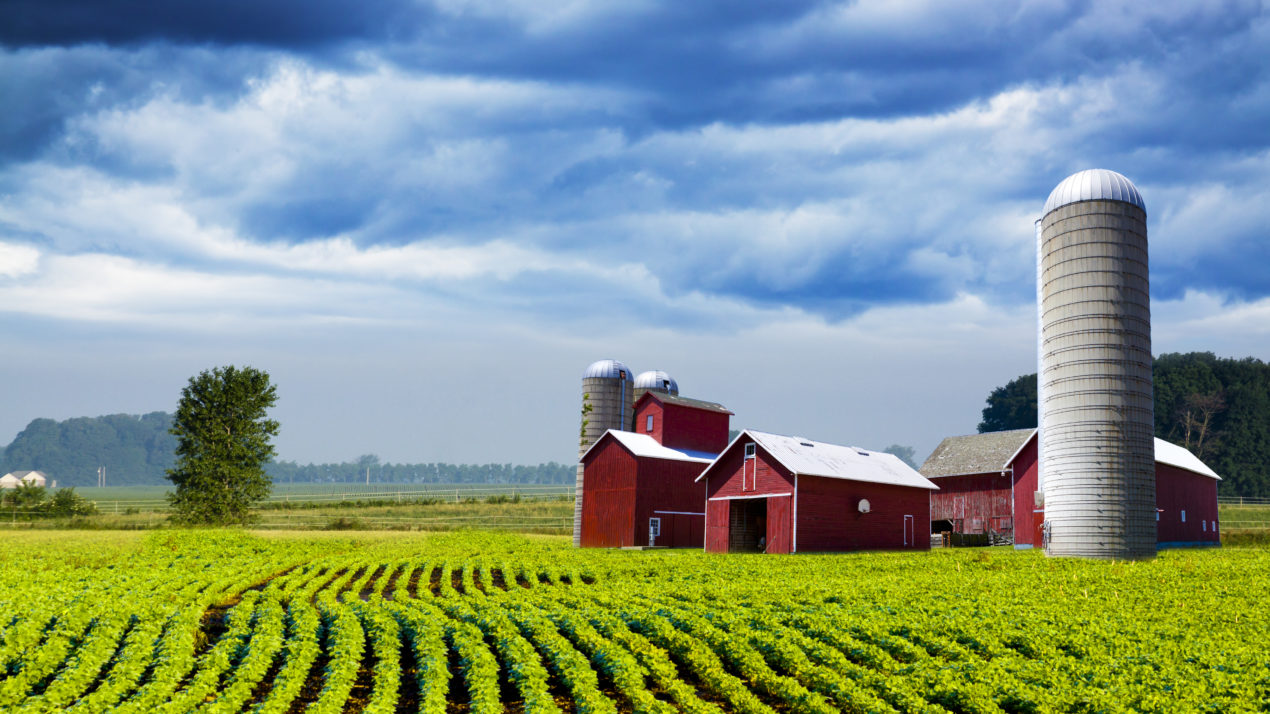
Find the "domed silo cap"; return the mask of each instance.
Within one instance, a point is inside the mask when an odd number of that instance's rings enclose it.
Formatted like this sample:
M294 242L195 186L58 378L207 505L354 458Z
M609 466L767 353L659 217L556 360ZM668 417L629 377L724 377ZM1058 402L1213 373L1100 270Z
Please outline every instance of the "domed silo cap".
M603 359L595 362L588 366L584 372L583 378L610 378L614 379L623 378L629 380L633 377L629 368L620 361L611 359Z
M663 389L672 394L678 394L679 389L676 380L663 370L651 370L639 374L635 379L634 386L638 389Z
M1042 217L1067 204L1093 200L1113 200L1133 204L1146 211L1145 203L1138 189L1128 178L1114 171L1103 169L1091 169L1078 172L1066 178L1053 189L1045 204Z

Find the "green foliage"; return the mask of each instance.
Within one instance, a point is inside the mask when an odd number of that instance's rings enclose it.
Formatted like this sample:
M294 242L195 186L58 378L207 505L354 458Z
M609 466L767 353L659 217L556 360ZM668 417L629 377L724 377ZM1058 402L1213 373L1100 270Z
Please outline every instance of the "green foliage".
M1219 493L1224 496L1270 497L1270 365L1255 358L1229 359L1206 353L1168 353L1155 358L1153 368L1155 429L1157 437L1187 447L1220 475ZM982 432L1036 427L1036 374L1021 376L991 393L978 430Z
M917 469L918 465L915 459L915 451L913 447L896 444L892 444L883 450L884 453L895 455L912 468Z
M589 424L589 414L593 411L593 407L589 400L589 393L583 393L583 403L581 409L581 416L579 437L580 439L580 448L586 448L588 445L586 438L586 429Z
M103 465L107 467L108 482L113 485L130 485L162 482L165 473L175 462L176 439L170 434L171 416L163 412L153 412L140 416L117 414L105 416L72 418L61 422L46 418L34 419L0 454L0 473L15 470L41 470L64 486L96 486L97 468Z
M1036 374L1022 375L1003 386L994 389L987 399L987 404L982 413L982 420L978 426L978 433L984 433L1026 428L1035 428L1037 424L1037 381Z
M200 372L183 390L171 431L178 439L176 466L167 473L177 490L169 496L176 522L195 524L246 523L251 507L270 493L271 481L262 466L275 454L270 438L277 434L278 422L266 418L267 409L275 404L277 395L267 373L250 367L240 368L231 366Z

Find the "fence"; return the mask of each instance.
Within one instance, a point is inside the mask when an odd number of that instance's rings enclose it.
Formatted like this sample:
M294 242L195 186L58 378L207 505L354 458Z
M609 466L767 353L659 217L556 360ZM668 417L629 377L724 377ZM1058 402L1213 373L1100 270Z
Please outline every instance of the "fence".
M572 499L575 494L573 485L482 485L445 488L410 488L361 490L328 493L312 492L285 493L274 495L259 502L262 509L269 510L283 504L336 504L351 502L391 504L429 499L452 503L458 503L470 499L486 499L492 496L503 496L514 499L535 500L566 497ZM119 500L93 500L100 512L118 514L129 512L152 511L166 512L171 507L166 499L123 499Z
M1226 497L1218 496L1218 504L1226 506L1270 506L1270 498L1260 497Z

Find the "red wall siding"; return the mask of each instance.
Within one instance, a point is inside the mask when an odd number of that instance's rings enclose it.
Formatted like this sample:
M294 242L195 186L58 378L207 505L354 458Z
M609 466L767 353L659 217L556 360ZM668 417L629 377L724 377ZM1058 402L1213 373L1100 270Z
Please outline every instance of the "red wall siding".
M1012 532L1014 505L1011 499L1011 477L1007 472L945 477L934 479L940 490L931 493L930 520L947 520L952 522L954 532L975 534L984 533L990 528L999 532Z
M1043 510L1036 507L1034 495L1038 484L1038 455L1037 440L1034 436L1015 458L1012 463L1014 479L1015 545L1032 545L1040 548L1040 543L1036 536L1039 531L1039 525L1043 520Z
M742 472L744 449L744 442L738 442L717 464L708 481L708 497L745 496L780 493L793 494L793 481L775 461L760 447L757 451L756 461L757 485L751 488L742 489Z
M1208 544L1216 545L1220 542L1219 531L1217 527L1218 510L1217 505L1217 480L1165 464L1156 463L1156 500L1158 512L1157 543L1171 545ZM1182 522L1181 514L1184 509L1187 521Z
M931 513L929 491L923 489L836 479L800 476L798 480L797 524L796 551L841 551L887 549L929 550ZM912 515L912 529L905 545L904 515ZM857 506L861 497L870 500L870 513L860 513Z
M792 497L767 498L766 543L765 552L787 554L792 552Z
M659 402L652 398L646 399L641 398L641 402L636 409L632 425L634 433L646 434L665 446L663 438L664 422L663 405ZM653 415L653 431L648 431L646 416Z
M637 460L611 436L598 449L591 451L584 465L584 483L581 534L581 546L586 547L619 547L636 545L634 539Z
M664 404L662 417L665 423L658 441L667 447L674 448L719 453L727 446L730 418L728 414L673 404ZM642 421L639 428L643 428Z
M703 547L704 533L706 490L705 482L695 482L707 464L650 458L639 458L634 523L635 528L634 539L636 545L648 545L648 518L656 517L662 519L662 535L655 540L655 545L671 547ZM676 514L657 513L657 511L670 511L681 512ZM690 516L683 513L700 514Z

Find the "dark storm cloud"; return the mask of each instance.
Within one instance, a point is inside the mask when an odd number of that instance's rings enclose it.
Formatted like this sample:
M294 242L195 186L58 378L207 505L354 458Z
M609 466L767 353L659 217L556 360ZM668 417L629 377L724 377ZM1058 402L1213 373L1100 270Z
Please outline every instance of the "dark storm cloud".
M245 44L289 48L303 48L351 40L376 41L413 33L417 25L428 20L429 12L406 0L378 0L369 3L350 0L225 0L217 2L199 2L188 0L6 0L1 6L5 18L0 24L0 44L17 47L88 44L131 45L156 42L226 45Z

